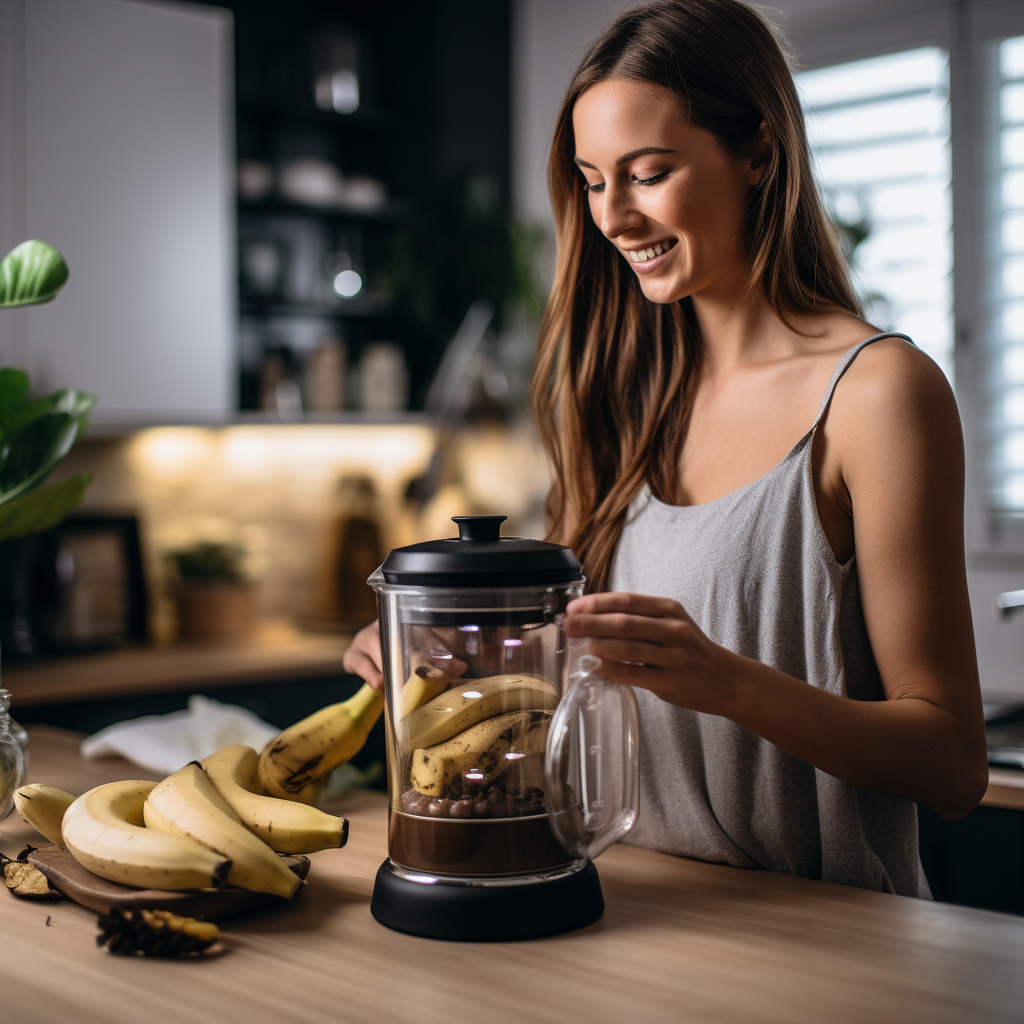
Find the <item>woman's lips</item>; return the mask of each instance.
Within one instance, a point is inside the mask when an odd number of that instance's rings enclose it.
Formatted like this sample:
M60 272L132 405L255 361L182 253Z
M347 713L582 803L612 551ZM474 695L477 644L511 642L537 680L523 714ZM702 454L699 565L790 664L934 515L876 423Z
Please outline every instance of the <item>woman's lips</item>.
M640 274L648 273L656 269L665 260L669 257L678 244L677 240L666 240L658 244L664 246L668 243L666 250L660 255L649 258L642 262L634 261L629 255L629 250L623 250L623 254L630 266Z
M671 256L676 246L673 247L659 256L649 259L643 263L633 262L627 258L630 267L639 274L644 274L649 273L656 269L666 260Z

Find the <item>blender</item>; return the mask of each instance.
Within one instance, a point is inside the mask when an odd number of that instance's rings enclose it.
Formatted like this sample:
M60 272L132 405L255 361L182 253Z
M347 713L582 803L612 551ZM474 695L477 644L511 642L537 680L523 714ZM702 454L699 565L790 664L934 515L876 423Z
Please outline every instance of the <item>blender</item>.
M499 535L504 516L459 516L459 536L394 549L368 582L377 592L383 662L389 787L389 855L375 878L371 912L380 923L400 931L428 937L470 941L522 939L580 928L600 918L605 905L593 857L633 828L638 806L638 715L633 690L604 680L594 671L600 663L580 645L568 645L560 624L568 602L582 595L585 582L579 562L567 546Z

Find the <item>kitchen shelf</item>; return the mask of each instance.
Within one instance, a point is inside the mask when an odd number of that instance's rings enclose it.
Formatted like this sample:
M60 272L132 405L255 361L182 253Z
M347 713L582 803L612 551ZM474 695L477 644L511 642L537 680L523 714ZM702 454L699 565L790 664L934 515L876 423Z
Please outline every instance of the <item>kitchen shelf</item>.
M319 220L352 221L387 224L400 224L407 218L413 207L411 203L395 200L388 200L385 205L377 209L364 209L356 207L323 207L298 203L276 198L271 198L266 200L256 201L238 199L239 215L282 216Z
M240 97L236 103L239 114L266 119L279 120L289 124L300 122L328 125L340 128L379 132L393 131L399 121L391 111L370 107L361 107L349 115L330 110L323 110L314 106L294 104L276 104L265 101L246 100Z
M353 300L343 305L308 303L266 303L247 301L240 304L240 312L242 316L281 317L379 318L388 315L388 309L378 302L360 302Z

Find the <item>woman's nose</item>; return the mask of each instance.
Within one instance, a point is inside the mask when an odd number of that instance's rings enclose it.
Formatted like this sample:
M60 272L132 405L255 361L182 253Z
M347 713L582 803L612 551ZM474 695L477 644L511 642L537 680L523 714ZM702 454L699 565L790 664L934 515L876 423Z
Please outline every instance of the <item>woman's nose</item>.
M608 239L614 239L629 229L636 227L643 217L632 204L629 189L608 183L604 194L600 225L601 231Z

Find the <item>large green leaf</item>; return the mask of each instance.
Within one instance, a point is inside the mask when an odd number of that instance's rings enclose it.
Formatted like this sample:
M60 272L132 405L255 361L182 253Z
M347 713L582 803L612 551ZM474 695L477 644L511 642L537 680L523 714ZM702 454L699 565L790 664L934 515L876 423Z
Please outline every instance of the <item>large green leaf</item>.
M21 537L45 531L60 523L81 501L92 478L92 473L84 472L59 483L38 489L0 507L0 541Z
M22 405L6 415L0 407L0 428L8 435L12 435L40 417L52 413L66 413L76 418L84 417L96 404L96 396L76 389L66 388Z
M13 410L21 405L29 391L30 385L29 378L25 372L15 367L2 367L0 371L0 421L6 420Z
M60 253L48 243L36 240L28 240L15 247L0 263L0 307L8 307L40 304L52 300L68 279L68 267Z
M40 486L67 454L78 436L79 420L65 412L46 414L28 424L5 443L0 462L0 507Z

